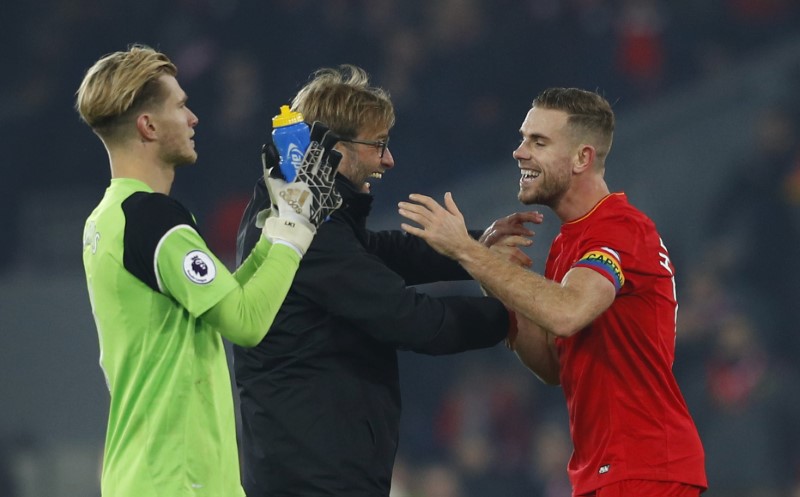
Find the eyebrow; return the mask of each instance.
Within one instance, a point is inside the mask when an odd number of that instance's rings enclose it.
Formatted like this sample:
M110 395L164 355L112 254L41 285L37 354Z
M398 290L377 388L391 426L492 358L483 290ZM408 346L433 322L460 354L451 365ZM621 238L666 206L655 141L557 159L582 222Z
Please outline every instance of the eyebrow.
M521 129L520 131L520 135L524 138L528 138L534 141L542 140L545 141L550 141L550 138L544 135L537 133L533 133L525 134Z

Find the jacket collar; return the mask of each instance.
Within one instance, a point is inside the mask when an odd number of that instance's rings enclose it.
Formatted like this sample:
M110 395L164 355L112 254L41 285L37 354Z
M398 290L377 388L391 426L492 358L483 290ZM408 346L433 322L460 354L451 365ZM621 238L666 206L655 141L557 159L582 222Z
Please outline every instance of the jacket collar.
M370 194L361 192L345 177L341 174L337 174L335 182L335 186L341 195L343 200L343 208L349 211L352 215L365 218L369 215L374 197Z

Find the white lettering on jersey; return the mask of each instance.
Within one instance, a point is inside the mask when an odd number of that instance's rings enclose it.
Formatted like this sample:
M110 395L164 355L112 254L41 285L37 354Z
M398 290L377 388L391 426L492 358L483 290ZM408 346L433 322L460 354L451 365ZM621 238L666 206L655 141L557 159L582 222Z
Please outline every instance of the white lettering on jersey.
M94 221L91 221L86 227L83 238L83 243L84 247L91 246L92 255L96 253L100 239L100 233L96 231L96 225Z

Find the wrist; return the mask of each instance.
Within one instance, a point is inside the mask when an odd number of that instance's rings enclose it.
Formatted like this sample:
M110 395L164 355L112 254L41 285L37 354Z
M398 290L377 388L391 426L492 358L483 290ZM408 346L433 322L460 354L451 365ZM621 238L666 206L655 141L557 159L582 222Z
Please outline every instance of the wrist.
M480 265L488 250L485 246L476 240L471 238L468 238L453 251L453 258L466 267L467 266L471 266Z
M282 209L277 217L280 219L303 226L313 233L315 233L316 229L312 222L305 215L298 213L292 209L286 208L287 209Z
M304 218L304 222L294 219L287 217L271 217L266 220L262 232L265 237L274 244L284 244L296 250L301 257L305 254L316 232L313 226Z

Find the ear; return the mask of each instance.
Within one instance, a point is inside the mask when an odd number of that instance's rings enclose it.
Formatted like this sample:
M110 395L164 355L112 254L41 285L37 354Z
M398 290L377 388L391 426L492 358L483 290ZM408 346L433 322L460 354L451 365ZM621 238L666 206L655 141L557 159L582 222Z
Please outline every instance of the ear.
M152 116L146 112L138 116L136 120L136 126L139 134L143 141L154 141L157 137L156 126Z
M573 170L576 174L584 172L584 171L592 168L594 164L596 156L596 150L594 146L587 144L580 144L577 150Z

